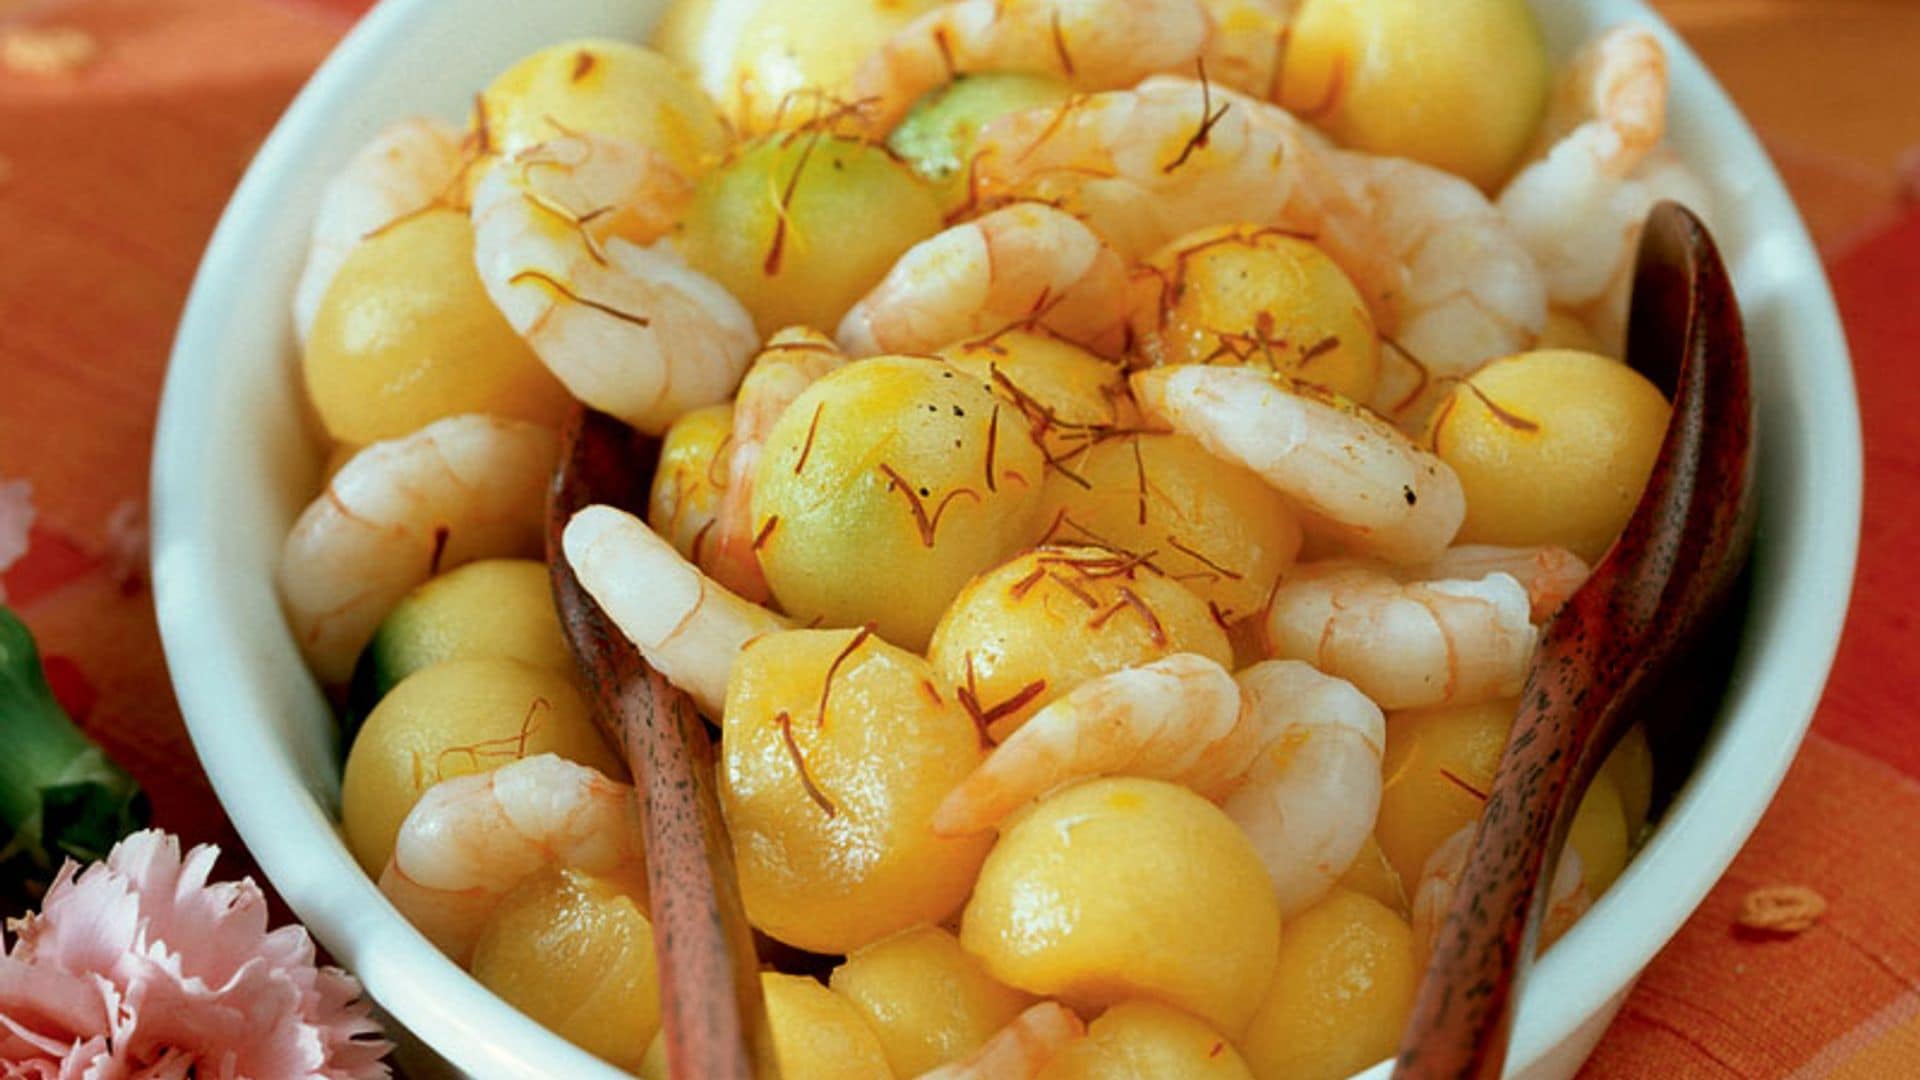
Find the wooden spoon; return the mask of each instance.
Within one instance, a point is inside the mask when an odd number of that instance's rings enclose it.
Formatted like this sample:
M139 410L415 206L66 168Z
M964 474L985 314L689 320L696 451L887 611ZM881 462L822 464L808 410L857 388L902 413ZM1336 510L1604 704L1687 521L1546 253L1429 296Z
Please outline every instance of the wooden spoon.
M1474 837L1473 849L1415 1005L1394 1075L1402 1080L1499 1076L1505 1060L1512 1012L1529 965L1547 896L1542 880L1550 854L1560 850L1583 792L1621 735L1637 720L1660 676L1688 658L1733 593L1749 552L1754 513L1754 414L1742 321L1724 266L1706 229L1691 213L1671 203L1656 207L1647 224L1636 267L1627 360L1673 400L1672 419L1647 487L1621 538L1546 630L1522 695L1519 715ZM1691 722L1710 723L1712 712L1702 711Z
M705 726L688 697L651 669L580 584L562 553L561 536L573 514L587 505L606 504L643 514L659 446L599 412L577 408L565 434L561 464L549 494L547 556L563 629L596 698L596 720L624 752L641 801L664 1031L673 1078L750 1080L756 1062L773 1062L753 943L712 784L714 751Z

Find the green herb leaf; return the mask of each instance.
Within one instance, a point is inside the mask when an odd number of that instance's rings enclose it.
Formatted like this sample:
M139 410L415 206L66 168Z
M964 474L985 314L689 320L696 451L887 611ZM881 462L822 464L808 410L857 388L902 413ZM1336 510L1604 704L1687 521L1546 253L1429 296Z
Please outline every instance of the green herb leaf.
M0 606L0 785L0 883L33 895L41 891L65 857L85 862L103 858L119 839L143 826L148 816L148 805L137 784L71 721L47 685L35 643L24 624L5 606Z

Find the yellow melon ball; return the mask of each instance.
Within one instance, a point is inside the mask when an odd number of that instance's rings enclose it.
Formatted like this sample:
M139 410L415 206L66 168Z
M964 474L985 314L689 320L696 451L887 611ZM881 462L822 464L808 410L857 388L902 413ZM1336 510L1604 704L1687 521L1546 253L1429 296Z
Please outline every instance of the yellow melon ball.
M853 1005L812 978L768 972L762 975L762 987L781 1077L787 1080L890 1080L894 1076L877 1033Z
M921 925L855 951L831 974L830 988L851 1002L877 1032L895 1075L910 1078L967 1056L1033 1003L1035 998L997 982L974 957L966 952L952 933L940 927Z
M1280 83L1278 102L1301 117L1322 126L1345 145L1377 154L1411 158L1464 177L1490 192L1509 176L1528 146L1546 106L1551 72L1542 36L1526 0L1304 0L1291 24Z
M1046 335L1017 330L947 347L939 352L949 363L988 384L996 396L1014 408L1052 459L1061 460L1085 448L1092 441L1139 420L1129 394L1125 369L1073 344Z
M1326 388L1350 399L1364 401L1372 395L1381 369L1380 340L1365 301L1349 277L1314 243L1282 230L1243 225L1207 228L1173 241L1151 258L1144 292L1133 309L1138 352L1153 364L1230 363L1250 366Z
M400 681L417 671L449 660L500 657L520 660L573 677L577 664L562 632L554 602L549 567L541 561L519 559L488 559L466 564L424 582L396 604L376 630L355 673L355 691L366 690L368 709Z
M1584 795L1569 829L1567 846L1580 854L1583 875L1589 897L1597 900L1619 876L1628 861L1630 851L1626 817L1621 798L1610 776L1604 772L1593 781Z
M484 928L469 965L475 977L497 995L565 1039L620 1068L636 1069L660 1024L659 988L651 924L643 912L644 902L616 884L563 868L537 873L502 901Z
M1248 840L1222 810L1182 787L1152 780L1110 777L1070 787L1045 799L1008 823L983 868L962 918L961 943L999 980L1030 992L1060 998L1075 1008L1094 1009L1141 996L1189 1011L1231 1039L1243 1032L1271 978L1280 929L1279 909L1270 880Z
M1403 917L1410 915L1410 898L1405 884L1379 844L1377 836L1369 836L1367 842L1339 882L1340 887L1370 897Z
M972 165L981 128L991 121L1009 113L1062 103L1074 93L1066 81L1048 75L1006 71L965 75L925 95L889 134L888 147L906 159L919 175L940 192L943 207L952 212L968 206L972 200Z
M1103 548L1050 546L1032 550L975 579L960 593L937 627L927 654L943 686L1000 741L1042 708L1092 678L1180 653L1198 653L1229 667L1234 659L1227 635L1198 596L1134 557Z
M588 703L567 675L510 658L453 660L418 671L395 686L368 717L347 758L342 781L341 813L348 846L367 873L377 877L387 862L403 820L426 789L444 779L486 771L528 756L550 752L613 776L625 775L620 762L612 755L592 721Z
M815 134L770 137L743 146L701 181L683 223L678 245L691 265L722 284L751 312L762 336L791 325L836 328L848 310L875 286L910 247L940 231L944 223L937 195L886 150L856 139Z
M1643 728L1636 725L1628 730L1603 766L1604 774L1610 777L1620 797L1626 818L1629 841L1635 843L1647 822L1653 796L1654 768L1651 748Z
M1555 309L1551 311L1536 347L1542 350L1570 350L1605 355L1605 351L1597 335L1579 318L1567 312Z
M1395 1052L1419 982L1411 931L1405 920L1374 899L1340 889L1287 923L1271 988L1239 1046L1255 1075L1265 1080L1339 1080L1388 1058Z
M642 1080L670 1080L670 1070L668 1062L665 1033L663 1029L651 1041L637 1071Z
M622 139L662 153L689 178L697 177L725 154L732 136L718 110L683 68L658 52L631 43L597 38L568 41L535 51L498 76L481 94L479 120L486 126L488 147L507 156L567 133L586 133Z
M433 421L462 413L479 413L558 425L572 399L497 311L480 282L473 255L473 230L464 212L435 210L402 220L359 244L345 260L321 302L304 358L303 371L308 392L328 433L339 442L361 445L405 435Z
M715 6L714 0L669 0L666 9L647 44L692 73L701 69L701 41L710 23Z
M721 100L738 128L751 134L813 122L846 103L853 72L913 17L937 4L938 0L761 0L742 23L708 28L709 40L717 28L722 39L732 45L730 68L723 84L727 89Z
M991 841L991 837L942 838L929 825L935 808L982 757L980 736L956 700L938 690L927 662L862 631L790 631L752 642L736 662L727 693L719 795L733 845L746 912L755 927L786 944L821 953L845 953L919 923L940 923L960 907Z
M1542 350L1489 363L1443 399L1430 422L1427 437L1436 454L1458 473L1467 500L1466 518L1457 538L1462 543L1513 546L1559 545L1591 563L1599 560L1628 521L1647 481L1666 432L1670 410L1665 398L1647 379L1620 362L1589 353Z
M1384 854L1410 895L1416 890L1430 854L1461 828L1478 820L1506 745L1515 714L1516 702L1505 700L1474 705L1390 713L1382 765L1385 782L1375 835Z
M1453 833L1479 820L1515 721L1516 704L1510 700L1477 705L1391 713L1382 765L1386 780L1375 832L1383 851L1410 894L1416 892L1428 859ZM1624 867L1628 854L1627 812L1609 771L1603 769L1584 795L1569 836L1569 845L1580 853L1590 896L1597 898Z
M1150 1000L1136 1000L1115 1005L1090 1024L1085 1037L1070 1044L1043 1067L1036 1080L1139 1080L1254 1080L1245 1062L1228 1040L1204 1023L1175 1008Z
M1072 542L1097 541L1123 551L1151 557L1152 564L1205 600L1216 622L1227 628L1262 611L1278 579L1294 562L1304 538L1298 514L1286 498L1250 470L1218 458L1191 437L1175 434L1143 434L1106 439L1071 457L1050 472L1042 494L1041 519L1055 523L1051 537Z
M1044 464L1039 448L1016 412L994 397L982 382L935 358L877 357L851 363L814 383L790 405L767 438L751 501L761 565L775 598L795 620L835 626L873 625L891 643L915 650L924 648L942 614L971 577L997 564L1033 537Z
M892 1080L896 1075L888 1065L878 1036L851 1004L811 978L768 971L760 975L767 1023L771 1031L775 1062L756 1062L756 1075L774 1080ZM670 1073L664 1032L648 1047L638 1073L645 1080L668 1080Z
M664 435L650 492L647 520L650 527L690 561L699 564L728 483L726 452L731 444L733 405L729 402L694 410L677 419Z

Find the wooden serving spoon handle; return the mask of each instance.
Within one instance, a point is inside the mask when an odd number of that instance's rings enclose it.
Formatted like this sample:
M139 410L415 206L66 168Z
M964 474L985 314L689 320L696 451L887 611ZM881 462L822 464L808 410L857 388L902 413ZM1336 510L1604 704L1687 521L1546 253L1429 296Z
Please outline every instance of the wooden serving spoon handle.
M1687 656L1729 598L1746 562L1753 525L1754 414L1743 328L1729 279L1713 242L1697 218L1675 204L1661 204L1648 221L1637 264L1627 360L1671 397L1672 419L1645 491L1621 538L1546 630L1523 692L1515 726L1474 837L1473 848L1414 1008L1394 1075L1402 1080L1499 1076L1504 1064L1513 1009L1531 959L1548 892L1541 885L1549 856L1561 849L1582 793L1663 672Z
M561 463L549 499L547 555L562 626L594 694L598 721L624 751L641 803L664 1030L672 1077L750 1080L757 1062L773 1062L753 944L713 786L714 751L705 726L689 698L650 668L584 589L564 557L560 536L574 513L588 505L605 504L643 513L659 447L610 417L578 407L565 433Z

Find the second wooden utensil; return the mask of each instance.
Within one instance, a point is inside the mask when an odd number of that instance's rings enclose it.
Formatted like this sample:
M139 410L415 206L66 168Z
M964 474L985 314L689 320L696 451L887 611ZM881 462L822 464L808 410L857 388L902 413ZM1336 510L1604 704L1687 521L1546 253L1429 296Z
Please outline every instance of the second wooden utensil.
M747 1080L756 1075L755 1062L773 1062L753 942L740 898L729 844L713 789L714 746L690 699L651 669L581 586L562 553L561 534L574 513L588 505L603 504L643 512L658 447L604 414L577 407L564 439L561 465L549 497L547 554L563 628L594 693L597 719L625 754L641 803L665 1037L672 1076L679 1080Z
M1580 796L1663 672L1686 658L1729 600L1746 562L1753 525L1754 413L1743 328L1730 281L1713 242L1698 218L1675 204L1662 204L1649 217L1636 270L1627 360L1673 400L1672 418L1650 480L1626 530L1590 578L1547 628L1522 695L1519 714L1474 838L1473 850L1415 1006L1394 1075L1401 1080L1499 1076L1504 1064L1512 1013L1531 958L1545 901L1544 870L1564 841ZM1689 722L1710 723L1712 713L1699 713Z

